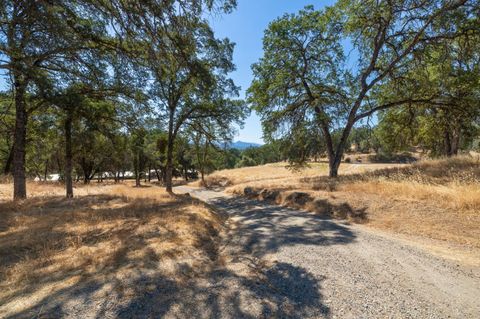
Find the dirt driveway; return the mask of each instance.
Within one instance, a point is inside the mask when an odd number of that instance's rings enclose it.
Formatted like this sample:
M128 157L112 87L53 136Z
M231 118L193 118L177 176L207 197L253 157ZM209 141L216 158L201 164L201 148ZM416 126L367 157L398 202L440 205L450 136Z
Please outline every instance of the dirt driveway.
M182 188L178 191L187 192L229 213L233 227L228 244L234 265L236 260L249 260L249 267L258 269L260 279L256 289L270 291L262 295L250 287L243 292L243 307L239 306L238 310L247 317L265 316L315 318L480 318L480 271L478 267L464 266L430 254L423 250L384 234L378 234L363 227L326 219L316 215L236 197L230 197L222 193L199 189ZM225 311L220 317L227 316L232 305L224 304L219 308Z

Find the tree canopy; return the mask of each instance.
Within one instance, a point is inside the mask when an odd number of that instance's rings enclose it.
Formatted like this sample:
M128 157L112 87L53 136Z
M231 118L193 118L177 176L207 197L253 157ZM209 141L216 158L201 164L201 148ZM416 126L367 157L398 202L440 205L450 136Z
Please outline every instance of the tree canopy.
M233 99L238 96L238 89L228 75L235 68L232 60L233 44L227 39L217 39L204 16L205 12L229 13L237 6L235 0L177 1L128 2L120 1L57 1L53 2L17 1L4 1L0 7L0 68L4 70L10 88L2 96L2 121L6 124L1 147L4 173L13 172L14 182L14 199L26 198L26 177L33 175L45 179L56 161L56 170L66 182L67 197L73 196L72 174L81 175L86 182L106 171L114 171L117 179L119 170L134 169L138 183L147 166L165 165L162 180L171 192L174 169L173 156L177 135L188 136L187 127L198 128L214 124L228 131L233 123L241 125L247 111L242 101ZM151 148L154 129L166 133L167 143L164 160L161 150ZM65 146L61 153L53 145L42 150L31 142L42 140Z
M443 101L436 95L417 90L402 90L418 64L424 63L423 56L427 52L461 37L477 34L479 29L478 1L425 1L420 5L415 1L363 1L345 0L323 10L316 10L310 6L296 14L287 14L271 23L264 35L264 56L253 67L255 77L249 90L249 101L254 109L261 114L266 137L271 140L291 135L306 129L315 132L311 127L321 128L321 136L326 145L331 177L337 176L339 166L351 132L355 125L373 116L380 111L408 105L444 105ZM298 162L304 161L301 155L293 159ZM339 137L335 139L335 132L339 132Z

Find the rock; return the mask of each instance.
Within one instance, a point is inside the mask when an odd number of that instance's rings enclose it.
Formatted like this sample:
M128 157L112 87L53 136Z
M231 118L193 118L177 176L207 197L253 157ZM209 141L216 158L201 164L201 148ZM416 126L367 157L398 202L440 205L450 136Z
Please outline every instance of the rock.
M279 195L279 191L273 190L264 189L260 192L259 196L261 200L271 201L275 201Z
M231 181L225 178L226 179L223 179L219 181L219 185L222 187L226 187L230 185L231 185Z
M314 199L313 198L310 194L302 192L292 192L292 193L288 195L285 199L286 203L294 205L296 207L302 207L308 202L312 201Z
M258 196L259 192L252 187L245 187L244 190L244 195L248 197L254 197Z

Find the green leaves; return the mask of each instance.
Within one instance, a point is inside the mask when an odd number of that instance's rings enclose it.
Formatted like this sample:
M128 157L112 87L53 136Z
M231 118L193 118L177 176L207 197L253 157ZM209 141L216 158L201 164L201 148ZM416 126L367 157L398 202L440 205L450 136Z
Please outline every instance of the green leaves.
M312 127L319 127L323 133L318 137L319 143L325 142L331 166L330 176L335 176L350 133L358 123L373 116L377 112L391 108L420 105L431 102L448 87L462 90L468 80L459 73L456 81L445 82L445 67L440 59L426 67L425 62L434 57L436 48L443 43L454 44L451 49L460 44L453 41L464 35L478 35L478 1L473 0L451 1L428 0L420 3L414 0L395 1L353 0L339 0L335 6L317 12L311 7L307 7L296 14L287 14L271 22L263 37L264 55L253 67L254 79L248 91L248 101L253 109L260 113L265 134L268 139L291 139L295 136L315 135ZM307 158L302 146L298 146L293 154L301 154L293 159L300 162ZM433 93L429 85L435 88Z

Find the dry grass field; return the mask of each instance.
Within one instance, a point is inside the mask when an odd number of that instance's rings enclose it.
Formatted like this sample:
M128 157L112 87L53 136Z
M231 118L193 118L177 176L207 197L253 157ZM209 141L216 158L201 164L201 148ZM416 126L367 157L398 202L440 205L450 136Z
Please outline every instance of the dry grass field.
M449 159L420 161L414 164L341 164L340 178L333 180L327 177L327 164L313 164L308 168L299 172L293 172L285 168L285 164L276 164L215 172L207 178L207 185L212 186L225 185L229 193L244 194L262 199L274 201L279 204L303 209L340 218L345 218L377 228L403 234L419 236L480 248L480 158L466 156Z
M76 199L63 199L63 186L53 184L28 184L29 199L16 203L10 201L11 184L0 184L0 317L8 317L15 314L26 313L37 305L46 303L46 298L60 299L69 293L71 297L83 289L96 287L98 296L112 290L121 291L123 296L137 296L150 289L148 280L145 285L131 283L143 276L169 278L169 280L181 281L206 270L216 262L218 237L223 228L223 218L205 205L187 196L172 197L156 186L135 188L128 182L120 185L95 184L75 188Z

